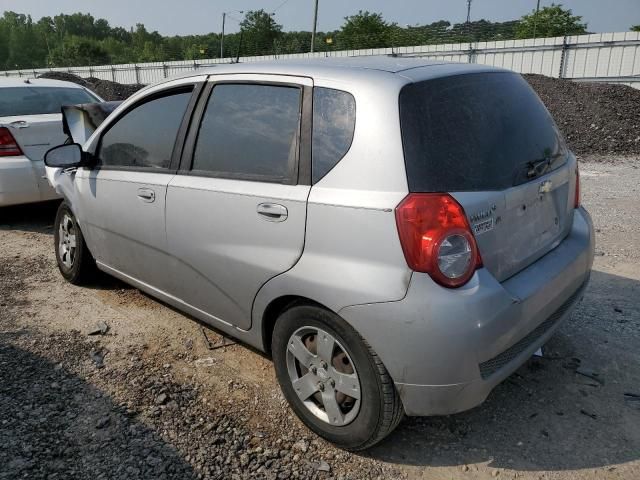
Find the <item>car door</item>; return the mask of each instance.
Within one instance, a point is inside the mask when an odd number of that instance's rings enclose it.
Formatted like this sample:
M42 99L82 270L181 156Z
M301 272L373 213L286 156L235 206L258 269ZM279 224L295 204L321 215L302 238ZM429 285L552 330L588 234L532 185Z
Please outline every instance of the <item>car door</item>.
M178 175L171 180L167 194L167 242L171 254L172 292L190 306L203 313L204 318L233 325L241 329L249 329L252 303L260 287L270 279L294 266L303 251L306 219L306 204L310 189L310 122L312 83L310 79L276 76L247 75L213 76L194 117L194 125L189 134Z
M197 85L189 83L154 92L138 100L123 111L101 131L94 155L97 163L93 169L80 169L77 174L76 185L79 196L78 213L89 246L97 262L104 268L162 291L167 288L165 214L165 200L168 183L175 173L189 116L197 95Z

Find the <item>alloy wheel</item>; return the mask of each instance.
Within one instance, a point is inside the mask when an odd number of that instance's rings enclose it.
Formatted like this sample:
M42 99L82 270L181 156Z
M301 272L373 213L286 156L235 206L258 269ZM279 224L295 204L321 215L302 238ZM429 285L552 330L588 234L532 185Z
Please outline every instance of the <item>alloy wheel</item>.
M361 401L361 392L359 378L354 364L347 351L334 336L321 328L306 326L294 331L287 344L287 368L294 391L305 406L314 416L333 426L345 426L355 419L360 409Z
M65 213L60 223L59 229L58 250L60 260L66 269L71 269L74 265L76 254L76 233L75 224L71 216Z

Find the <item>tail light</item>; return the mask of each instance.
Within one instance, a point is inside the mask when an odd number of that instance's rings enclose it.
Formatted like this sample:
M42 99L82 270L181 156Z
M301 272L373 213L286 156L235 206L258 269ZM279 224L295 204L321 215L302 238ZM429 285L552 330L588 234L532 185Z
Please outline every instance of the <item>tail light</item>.
M4 127L0 127L0 157L15 156L22 155L22 151L11 133L8 128Z
M575 190L574 207L578 209L581 205L581 201L580 182L580 176L578 167L576 165L576 183Z
M396 208L396 222L402 247L407 263L412 270L429 274L434 281L448 288L457 288L467 283L477 269L482 266L482 260L464 210L456 200L448 194L411 193Z

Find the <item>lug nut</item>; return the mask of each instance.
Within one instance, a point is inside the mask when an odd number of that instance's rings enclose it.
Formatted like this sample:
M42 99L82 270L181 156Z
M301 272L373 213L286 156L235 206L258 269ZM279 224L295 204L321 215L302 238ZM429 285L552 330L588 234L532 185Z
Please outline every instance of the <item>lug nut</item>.
M324 369L327 369L328 366L326 362L322 361L321 363L321 367Z
M323 392L325 389L325 385L323 383L319 383L318 386L319 391Z
M333 389L335 386L335 380L331 379L329 380L329 384Z
M317 368L314 366L312 366L311 369L312 374L316 375L317 373Z

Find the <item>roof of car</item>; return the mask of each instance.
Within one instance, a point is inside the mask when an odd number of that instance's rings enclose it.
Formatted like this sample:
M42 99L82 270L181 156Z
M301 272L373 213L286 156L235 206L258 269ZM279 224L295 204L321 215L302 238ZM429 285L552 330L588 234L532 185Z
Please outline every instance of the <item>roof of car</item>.
M71 88L84 88L77 84L72 82L56 80L36 78L38 79L28 78L19 78L14 77L10 78L0 78L0 88L15 87L48 87Z
M189 77L196 75L235 74L239 73L289 75L314 78L353 79L356 74L360 79L362 74L367 71L374 76L401 79L404 83L424 80L430 78L459 74L463 73L505 71L504 69L483 65L448 62L415 57L408 57L388 55L373 55L371 56L285 59L281 60L262 60L236 63L218 64L207 66L202 65L197 71L171 78L173 79Z

